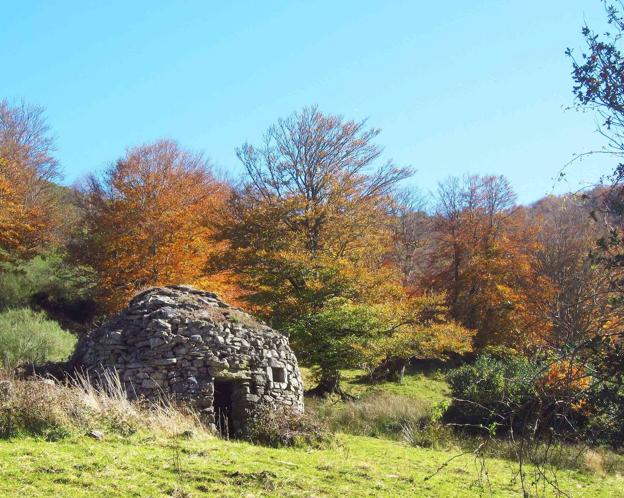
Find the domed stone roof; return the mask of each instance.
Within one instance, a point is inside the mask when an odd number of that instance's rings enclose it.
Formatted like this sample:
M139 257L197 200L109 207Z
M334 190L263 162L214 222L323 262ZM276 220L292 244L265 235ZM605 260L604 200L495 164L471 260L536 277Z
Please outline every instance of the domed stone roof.
M164 397L189 402L200 411L206 421L222 428L225 424L232 433L241 428L249 411L258 403L264 403L284 405L298 411L303 411L303 385L296 358L289 346L287 337L255 319L248 314L219 300L215 294L184 286L170 286L150 289L134 297L127 308L82 339L70 363L73 368L96 372L113 369L117 371L130 396L151 398Z

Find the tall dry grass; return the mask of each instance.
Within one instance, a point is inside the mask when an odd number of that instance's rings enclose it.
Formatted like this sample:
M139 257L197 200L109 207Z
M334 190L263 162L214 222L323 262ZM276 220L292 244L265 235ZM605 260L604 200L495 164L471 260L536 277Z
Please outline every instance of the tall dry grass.
M315 401L311 400L306 402L306 409L310 411L318 418L328 425L331 430L338 432L376 437L402 438L403 429L407 424L414 427L424 425L431 419L432 411L432 406L430 402L399 395L384 393L376 393L365 397L344 403L340 403L329 401Z
M106 372L95 381L85 374L78 374L66 383L57 383L47 379L35 378L22 381L5 375L0 379L0 438L8 438L18 436L38 436L53 440L72 435L86 434L96 431L105 435L115 435L127 437L142 431L167 437L183 434L208 434L208 430L201 422L197 414L189 409L176 406L166 399L155 401L138 401L129 399L119 376L114 372Z

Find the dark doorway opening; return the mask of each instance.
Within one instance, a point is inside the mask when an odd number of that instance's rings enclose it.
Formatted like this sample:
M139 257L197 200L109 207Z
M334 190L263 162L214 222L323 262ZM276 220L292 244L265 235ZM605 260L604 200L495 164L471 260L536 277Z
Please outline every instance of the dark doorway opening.
M226 381L214 380L214 393L213 404L215 416L215 424L217 429L221 436L227 439L234 433L234 429L232 413L232 403L234 383L230 381Z

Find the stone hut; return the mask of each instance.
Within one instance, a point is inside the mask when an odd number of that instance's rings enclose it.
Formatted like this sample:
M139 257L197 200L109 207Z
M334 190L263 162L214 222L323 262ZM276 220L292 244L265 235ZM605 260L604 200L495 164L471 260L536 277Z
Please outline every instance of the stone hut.
M155 398L164 396L175 400L187 402L199 410L205 421L220 430L234 433L244 426L246 416L255 405L262 403L285 406L299 412L303 411L303 385L296 358L289 346L287 337L256 320L241 310L230 306L218 299L215 294L184 286L170 286L148 290L134 297L127 308L82 339L70 363L70 367L96 372L115 369L131 397Z

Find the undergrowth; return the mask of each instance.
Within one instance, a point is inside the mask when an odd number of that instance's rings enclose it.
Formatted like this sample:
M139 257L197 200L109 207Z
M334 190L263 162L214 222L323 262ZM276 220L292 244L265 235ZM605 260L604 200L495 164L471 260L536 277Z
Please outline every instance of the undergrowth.
M208 432L192 410L175 406L165 400L154 402L130 400L118 376L112 372L101 376L96 384L88 376L78 374L67 384L56 383L52 380L35 378L27 380L12 379L6 376L0 382L0 437L36 436L51 440L56 440L67 436L85 434L92 432L128 437L139 432L167 436L173 436L183 433L193 433L200 434Z
M76 342L76 337L59 326L57 322L47 319L44 313L33 311L29 309L11 309L0 312L0 368L11 369L22 363L42 363L48 361L58 361L67 359L72 352Z

